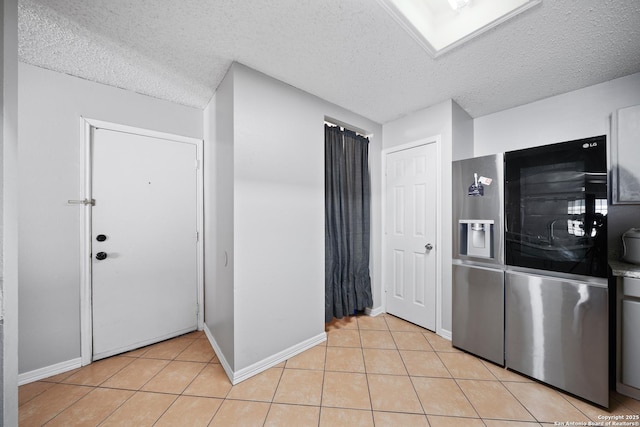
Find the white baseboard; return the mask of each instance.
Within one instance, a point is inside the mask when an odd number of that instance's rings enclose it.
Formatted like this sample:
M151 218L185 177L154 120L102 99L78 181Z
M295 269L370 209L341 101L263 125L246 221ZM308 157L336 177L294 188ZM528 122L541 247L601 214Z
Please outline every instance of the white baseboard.
M439 329L441 330L437 331L437 334L446 339L450 341L452 340L452 332L448 330L444 329Z
M80 368L82 365L80 357L70 360L27 372L18 375L18 384L19 386L40 380L75 369Z
M244 368L234 372L230 365L222 353L218 344L205 323L204 330L206 335L232 384L235 385L288 359L327 340L326 332L324 332L293 346Z
M242 369L235 372L232 381L234 385L270 368L294 356L319 344L327 340L326 332L322 332L322 333L293 346Z
M225 372L231 381L233 377L233 370L228 362L225 357L221 349L205 322L203 329L208 340L212 346L214 351L220 362Z
M616 387L616 391L621 394L631 397L637 400L640 399L640 390L634 387L629 386L618 381L617 380Z
M379 315L385 313L385 311L381 305L380 307L372 308L365 308L365 314L374 317Z

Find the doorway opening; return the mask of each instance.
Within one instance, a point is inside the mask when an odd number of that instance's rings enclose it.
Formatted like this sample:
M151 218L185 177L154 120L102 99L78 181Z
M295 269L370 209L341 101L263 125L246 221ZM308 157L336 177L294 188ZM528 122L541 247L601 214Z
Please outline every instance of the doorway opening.
M369 159L369 139L359 133L325 121L325 322L350 316L373 306L370 269L371 231L371 189Z

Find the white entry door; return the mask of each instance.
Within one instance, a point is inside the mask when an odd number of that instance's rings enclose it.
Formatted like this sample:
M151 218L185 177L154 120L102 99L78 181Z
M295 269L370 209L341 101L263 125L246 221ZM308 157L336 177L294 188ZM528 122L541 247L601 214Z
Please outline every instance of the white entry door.
M104 358L197 329L197 145L106 129L94 129L92 141L92 196L96 203L92 210L92 302L93 360Z
M436 322L436 243L437 176L436 174L437 148L435 142L387 154L386 159L385 244L384 250L386 303L386 311L392 314L428 329L435 330Z

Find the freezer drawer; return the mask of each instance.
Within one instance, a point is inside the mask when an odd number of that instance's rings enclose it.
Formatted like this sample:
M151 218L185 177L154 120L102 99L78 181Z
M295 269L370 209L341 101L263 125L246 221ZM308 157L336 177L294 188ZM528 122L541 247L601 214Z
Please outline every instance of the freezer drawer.
M506 297L505 307L506 315L506 366L512 369L564 390L605 407L609 406L608 367L608 291L606 287L574 281L507 271L505 287Z
M640 389L640 301L628 300L622 300L622 354L621 359L622 365L621 369L622 383Z
M484 358L504 367L504 271L493 269L453 264L453 297L452 342L454 346Z

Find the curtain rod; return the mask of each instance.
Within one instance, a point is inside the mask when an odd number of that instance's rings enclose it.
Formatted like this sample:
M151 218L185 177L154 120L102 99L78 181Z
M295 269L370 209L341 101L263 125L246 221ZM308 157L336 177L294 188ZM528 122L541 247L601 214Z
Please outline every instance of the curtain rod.
M367 138L371 137L374 134L368 134L361 132L362 131L352 129L340 123L336 123L325 119L324 124L336 127L338 127L342 130L348 130L353 132L360 136Z

